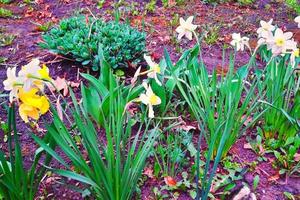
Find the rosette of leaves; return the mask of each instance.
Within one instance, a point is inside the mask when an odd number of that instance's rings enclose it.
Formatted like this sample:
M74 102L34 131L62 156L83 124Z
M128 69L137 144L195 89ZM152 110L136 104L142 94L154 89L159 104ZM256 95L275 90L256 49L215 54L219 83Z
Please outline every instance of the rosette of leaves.
M87 18L81 15L62 20L58 26L52 29L47 33L42 36L44 41L39 44L42 48L48 49L52 52L72 58L86 66L91 66L94 71L99 70L100 62L100 57L98 54L98 49L101 48L105 58L112 68L126 68L131 65L135 65L142 61L142 57L145 52L145 40L146 34L135 29L126 24L123 24L115 21L105 22L99 19L91 18Z

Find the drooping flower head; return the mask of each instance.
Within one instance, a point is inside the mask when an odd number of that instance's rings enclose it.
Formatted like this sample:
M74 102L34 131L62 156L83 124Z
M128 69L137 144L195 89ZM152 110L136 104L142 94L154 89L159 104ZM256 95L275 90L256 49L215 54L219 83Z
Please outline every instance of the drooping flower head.
M151 57L146 55L144 55L144 59L145 59L150 68L149 72L147 74L148 77L151 78L155 79L156 83L161 86L162 85L160 81L158 79L157 74L160 74L161 72L161 70L159 64L156 63L152 61Z
M246 45L249 49L250 48L249 43L249 38L247 37L241 37L240 33L233 33L232 36L232 40L230 44L234 47L235 47L237 51L241 51L239 50L243 51L245 48Z
M25 123L29 122L28 116L29 117L35 120L38 120L40 115L44 114L49 110L50 106L48 101L46 97L45 96L41 96L37 94L38 90L37 88L33 88L28 91L26 91L22 89L20 89L19 94L19 96L21 103L19 107L19 113L22 119L23 119Z
M162 85L157 76L157 75L161 73L161 69L158 63L153 62L150 56L144 55L144 58L150 68L150 69L147 70L143 72L141 72L141 67L138 68L134 75L134 76L131 81L131 84L134 85L137 80L138 76L142 75L147 74L148 77L151 78L155 79L156 83L160 86Z
M39 65L40 65L40 61L37 59L33 59L31 62L26 65L22 67L18 74L18 76L22 78L23 80L23 87L25 91L29 91L33 86L35 82L38 78L40 76L39 74L39 70L41 69Z
M34 59L29 63L22 67L17 76L16 75L16 67L7 69L7 79L3 81L4 88L6 91L10 91L9 98L10 102L13 102L14 98L16 99L19 104L19 113L22 119L27 123L29 120L29 118L36 120L38 119L40 115L45 114L49 109L49 103L45 95L38 94L43 90L45 82L48 82L52 80L49 74L49 69L44 64L42 68L40 66L40 62L38 59Z
M18 91L22 84L22 79L18 77L16 77L16 67L12 67L14 68L8 68L7 71L7 79L3 81L4 89L4 90L9 91L10 91L9 97L9 101L12 102L15 97L17 97L17 95Z
M176 31L179 35L178 36L179 41L183 36L185 36L190 40L192 40L194 30L195 31L197 27L197 25L192 24L192 22L194 18L193 16L190 16L186 21L182 18L180 18L180 25L181 26L177 27Z

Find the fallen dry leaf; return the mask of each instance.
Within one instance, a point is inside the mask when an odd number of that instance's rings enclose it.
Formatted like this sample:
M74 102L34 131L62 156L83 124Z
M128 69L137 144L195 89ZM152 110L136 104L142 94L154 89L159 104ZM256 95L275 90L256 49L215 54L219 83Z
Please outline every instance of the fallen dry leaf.
M153 169L148 167L146 168L145 169L143 173L145 175L149 177L150 178L154 178L153 171Z
M299 162L300 160L300 154L298 153L297 152L294 156L294 160L297 162Z
M243 147L245 149L252 149L252 147L250 143L245 143Z
M233 199L234 200L240 200L244 199L244 198L249 196L251 192L249 188L250 187L244 186L239 192Z
M172 187L176 186L177 183L176 180L169 176L166 176L165 178L164 176L164 180L166 184L167 185Z
M280 177L279 172L278 171L275 175L268 177L268 181L271 182L276 182Z

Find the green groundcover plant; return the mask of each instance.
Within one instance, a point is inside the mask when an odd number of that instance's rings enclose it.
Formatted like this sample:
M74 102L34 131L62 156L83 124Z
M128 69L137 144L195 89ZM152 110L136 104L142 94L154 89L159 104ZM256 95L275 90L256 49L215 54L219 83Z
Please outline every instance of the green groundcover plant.
M83 66L91 66L93 70L97 71L99 69L100 57L98 54L99 47L101 47L105 58L112 68L126 68L132 65L135 65L141 62L142 57L145 52L145 33L139 31L125 24L115 21L105 22L100 19L80 15L62 20L58 26L53 28L47 33L43 35L44 42L40 43L41 47L49 50L55 53L71 57L77 61L82 63Z

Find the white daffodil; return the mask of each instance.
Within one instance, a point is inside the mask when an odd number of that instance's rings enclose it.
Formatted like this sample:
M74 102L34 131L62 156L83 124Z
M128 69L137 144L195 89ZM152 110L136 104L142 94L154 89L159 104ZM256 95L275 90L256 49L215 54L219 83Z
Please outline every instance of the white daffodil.
M284 53L290 54L290 62L293 68L294 67L295 67L296 62L295 61L298 56L299 58L299 48L297 46L297 41L296 43L293 39L292 41L291 39L290 46L289 45L287 50L286 48L286 51Z
M250 48L249 43L249 38L247 37L241 37L240 33L233 33L232 36L232 40L230 44L235 47L237 51L241 50L242 52L245 48L246 45L249 49Z
M31 62L26 65L22 67L18 74L19 78L20 77L24 80L24 84L23 88L25 91L29 91L32 87L34 84L39 87L41 84L40 85L40 81L37 80L40 76L39 72L41 69L39 65L40 65L40 61L37 59L33 59Z
M192 24L193 18L195 17L191 16L185 21L183 18L180 18L180 26L176 28L176 32L179 34L178 37L179 41L183 36L185 36L190 40L192 40L194 30L195 31L197 27L197 25Z
M10 91L9 97L9 101L12 102L14 97L17 97L17 94L20 87L21 84L22 86L22 80L20 78L16 77L16 67L12 67L14 68L8 68L7 71L7 79L3 81L4 89L4 90L9 91Z
M294 20L297 24L298 22L298 28L300 28L300 16L296 17Z
M161 100L158 96L153 93L151 86L144 82L143 85L146 90L146 93L141 94L139 98L139 99L141 102L149 107L148 117L150 118L154 118L154 113L153 106L161 104Z
M266 39L266 41L268 45L268 49L271 49L274 56L279 55L286 52L288 48L289 49L292 48L293 44L293 40L291 40L291 39L293 35L291 32L288 32L284 33L280 28L276 29L276 30L274 35L270 35L269 38Z
M262 37L264 38L269 37L267 36L273 33L271 32L275 30L275 26L272 25L273 19L272 19L268 22L261 20L260 23L261 27L259 29L258 27L257 34L258 32L258 37Z
M156 83L161 86L162 85L160 81L158 79L157 74L160 74L161 72L159 64L156 63L152 61L151 57L146 55L144 55L144 59L145 59L150 68L147 72L147 76L150 78L151 78L155 79Z

